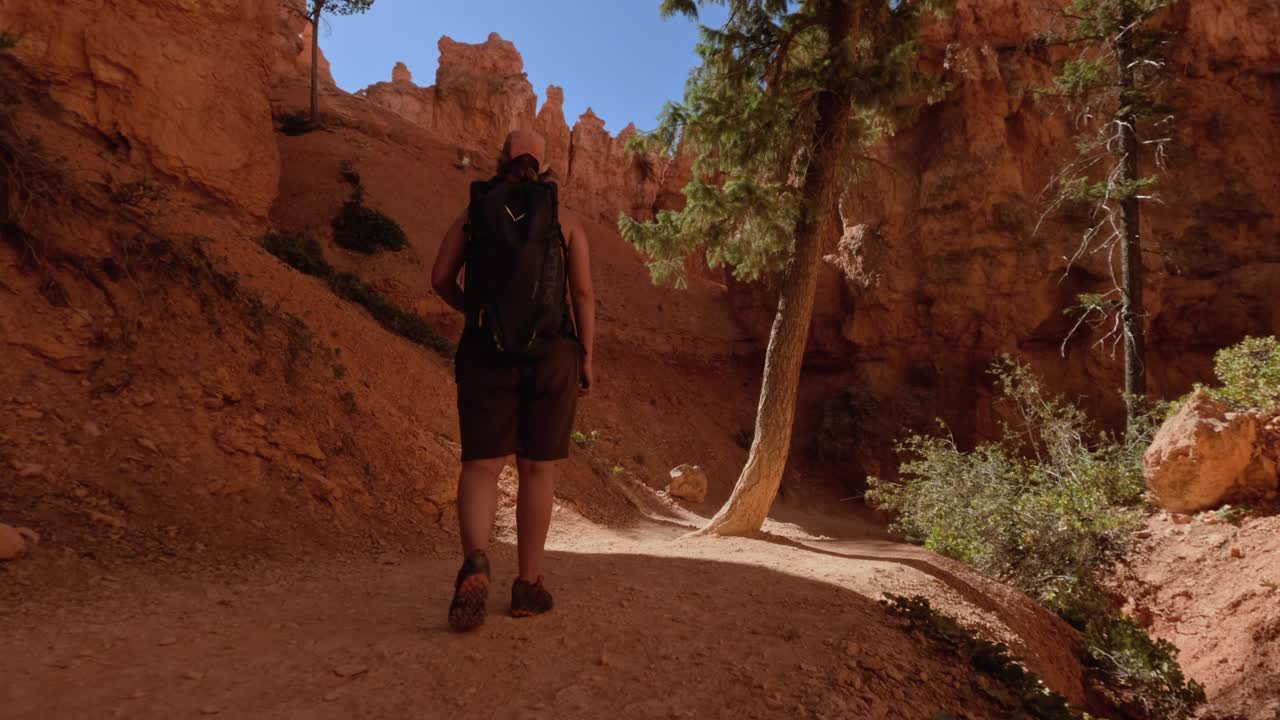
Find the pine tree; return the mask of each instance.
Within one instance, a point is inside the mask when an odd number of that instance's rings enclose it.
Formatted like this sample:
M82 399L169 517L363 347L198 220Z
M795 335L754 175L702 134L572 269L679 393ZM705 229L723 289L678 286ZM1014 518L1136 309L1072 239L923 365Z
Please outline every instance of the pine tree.
M747 461L728 502L702 531L717 534L742 534L760 529L779 487L789 451L797 389L812 312L822 246L840 231L839 199L856 170L859 151L892 130L926 88L925 78L915 70L919 47L915 32L923 13L939 9L940 3L899 0L665 0L661 10L668 16L679 13L697 19L699 5L728 4L729 17L721 29L703 28L698 50L702 63L692 71L683 102L668 104L658 128L644 142L670 152L696 152L693 177L685 189L686 207L680 212L663 211L650 224L620 219L622 236L648 256L655 281L683 282L684 259L702 249L712 267L729 266L739 279L755 279L768 272L782 271L781 292L766 354L754 436Z
M1119 254L1119 278L1111 292L1081 296L1080 318L1072 332L1086 321L1113 322L1114 330L1103 338L1117 338L1124 343L1124 389L1128 429L1133 430L1146 393L1145 314L1141 224L1142 203L1154 199L1155 177L1139 173L1144 149L1162 167L1173 111L1157 99L1164 76L1166 50L1171 36L1151 27L1153 18L1174 0L1073 0L1064 11L1076 27L1066 42L1081 47L1079 55L1066 63L1055 81L1054 93L1075 100L1086 134L1077 139L1078 156L1055 178L1058 188L1051 210L1066 202L1086 202L1094 205L1093 221L1084 232L1071 262L1101 251L1110 259Z
M361 14L370 9L375 0L286 0L286 6L295 13L306 19L311 26L312 33L310 83L310 121L313 125L319 122L318 95L318 65L320 24L325 15L348 15Z

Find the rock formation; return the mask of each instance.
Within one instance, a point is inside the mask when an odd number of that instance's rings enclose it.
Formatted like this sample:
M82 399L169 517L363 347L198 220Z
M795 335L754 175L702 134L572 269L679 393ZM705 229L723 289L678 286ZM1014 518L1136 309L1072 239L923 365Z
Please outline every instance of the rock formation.
M51 151L76 159L78 176L94 176L107 185L142 173L168 179L215 197L256 217L264 217L275 195L278 175L278 153L271 126L268 88L279 48L272 31L279 21L279 5L273 0L211 0L199 3L157 2L142 10L137 3L108 4L79 0L54 3L22 2L0 4L0 27L21 37L12 51L13 87L37 88L50 112L19 119L30 133L39 129Z
M1086 328L1059 352L1074 320L1064 313L1081 293L1104 291L1111 283L1104 254L1066 265L1088 218L1067 212L1042 219L1045 186L1073 151L1070 110L1034 92L1051 84L1058 57L1033 40L1054 22L1056 4L987 0L959 0L953 17L928 30L926 60L953 86L946 98L872 152L876 161L842 206L849 230L823 274L809 348L811 365L853 370L852 383L884 393L885 408L921 408L920 415L941 415L953 425L961 442L996 433L998 420L984 370L997 354L1008 351L1030 359L1055 390L1083 400L1094 415L1116 424L1122 416L1120 358L1096 344L1103 333ZM1149 385L1157 397L1185 392L1193 382L1208 380L1212 352L1250 335L1280 333L1280 260L1274 199L1280 192L1273 155L1280 142L1276 111L1280 104L1280 8L1273 4L1208 0L1178 4L1162 22L1179 34L1171 61L1170 99L1179 110L1176 131L1158 193L1165 201L1143 213L1147 276ZM738 309L762 347L772 318L772 294L765 288L730 286ZM1154 171L1149 157L1141 171Z
M402 75L393 75L393 83L376 83L360 92L369 100L389 108L419 125L431 130L444 140L469 149L487 159L495 157L507 133L514 128L534 126L537 98L523 70L523 61L513 44L492 32L484 43L475 44L459 43L445 36L439 40L440 59L435 85L424 88L413 84L407 66Z
M406 65L402 62L397 62L392 71L392 83L412 83L412 74Z
M1188 513L1211 509L1229 500L1255 500L1274 496L1277 490L1276 462L1280 449L1269 437L1267 418L1253 412L1230 412L1203 390L1197 390L1175 414L1162 426L1145 455L1145 476L1152 495L1158 505L1173 512Z
M638 132L632 124L615 137L606 132L604 121L588 108L570 130L563 112L563 88L549 85L542 107L537 109L537 98L523 70L523 60L513 44L493 32L483 44L459 43L445 36L439 43L440 56L435 85L426 88L413 84L408 68L399 63L393 71L393 82L377 83L359 92L367 99L394 111L471 154L478 166L491 168L507 132L517 128L536 128L547 140L547 163L557 172L567 205L604 224L613 225L621 212L646 219L660 209L680 206L684 198L678 193L688 179L690 161L652 156L638 159L626 150L626 142Z

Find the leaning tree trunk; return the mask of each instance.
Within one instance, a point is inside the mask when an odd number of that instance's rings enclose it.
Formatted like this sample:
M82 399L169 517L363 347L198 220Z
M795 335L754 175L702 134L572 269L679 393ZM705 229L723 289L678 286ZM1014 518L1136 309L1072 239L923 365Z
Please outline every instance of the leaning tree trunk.
M319 123L318 96L318 61L319 51L318 44L319 22L323 5L317 1L314 15L311 19L312 30L311 45L310 94L310 121L313 125Z
M1131 434L1135 431L1146 390L1145 355L1145 313L1143 295L1143 272L1140 225L1140 201L1134 189L1121 201L1122 229L1121 255L1122 273L1122 320L1125 346L1124 361L1126 416L1127 431ZM1131 189L1139 178L1138 165L1140 146L1137 135L1136 116L1132 113L1126 113L1119 118L1122 179ZM1134 85L1134 74L1131 36L1126 32L1119 41L1117 51L1121 92L1131 90Z
M813 307L823 239L831 236L839 192L838 177L845 153L851 101L842 73L838 69L832 72L833 80L819 96L812 155L803 183L804 208L796 229L794 254L784 273L781 293L767 349L753 442L747 460L730 498L700 533L723 535L739 535L759 530L779 489L789 452L799 380ZM833 0L828 19L828 38L837 58L837 68L845 67L852 27L852 3L845 0Z

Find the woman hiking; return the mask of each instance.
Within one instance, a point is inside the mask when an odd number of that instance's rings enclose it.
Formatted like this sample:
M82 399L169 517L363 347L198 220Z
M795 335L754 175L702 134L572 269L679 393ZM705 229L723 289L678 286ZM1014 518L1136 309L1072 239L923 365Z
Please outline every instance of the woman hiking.
M577 216L559 207L557 187L550 172L544 172L545 140L534 131L517 130L508 134L494 179L472 183L470 205L448 229L434 264L431 284L444 301L467 317L454 364L463 461L457 500L463 559L448 617L452 630L473 630L484 622L491 569L486 553L496 513L498 476L514 455L519 477L517 520L519 572L512 585L510 614L515 617L535 616L551 610L553 602L542 578L542 565L560 461L567 457L578 395L587 393L593 384L594 298L587 237ZM457 279L463 271L465 291Z

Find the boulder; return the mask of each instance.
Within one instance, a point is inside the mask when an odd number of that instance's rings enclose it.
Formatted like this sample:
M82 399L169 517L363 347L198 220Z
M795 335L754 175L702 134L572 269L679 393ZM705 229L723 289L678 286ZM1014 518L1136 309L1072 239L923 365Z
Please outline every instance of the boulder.
M704 501L706 495L708 484L705 473L699 466L684 464L670 470L670 480L667 490L669 496L679 498L694 503L700 503Z
M1156 503L1171 512L1188 513L1210 509L1233 497L1252 492L1262 494L1275 488L1274 464L1258 463L1262 455L1258 440L1262 423L1257 415L1249 413L1233 413L1202 390L1197 390L1179 411L1166 421L1157 433L1144 458L1146 482Z
M26 528L16 528L0 523L0 561L7 561L21 558L28 552L29 548L35 545L37 537L34 532Z

